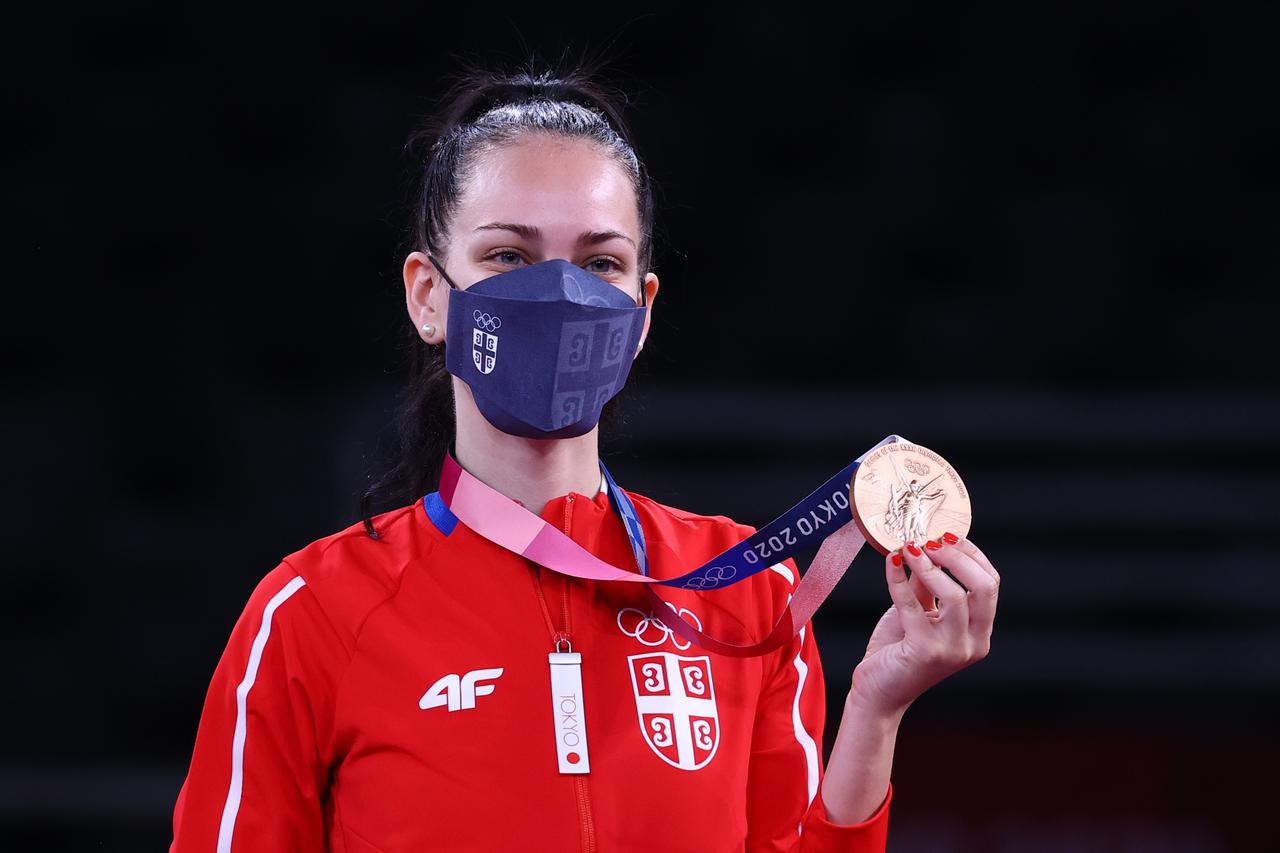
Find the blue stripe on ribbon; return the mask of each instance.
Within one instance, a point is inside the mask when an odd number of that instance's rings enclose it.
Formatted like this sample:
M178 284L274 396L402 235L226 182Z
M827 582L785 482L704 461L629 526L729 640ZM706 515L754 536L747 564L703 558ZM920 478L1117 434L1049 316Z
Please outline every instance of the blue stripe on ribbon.
M854 472L866 456L888 443L906 440L892 433L842 469L790 509L755 533L696 569L675 578L659 581L663 585L699 590L722 588L741 581L806 549L815 547L853 518L850 503L850 482ZM640 573L647 576L647 551L642 527L629 498L616 485L602 461L600 466L608 482L610 503L623 520Z
M602 461L600 461L600 467L607 482L610 504L622 520L630 541L634 557L640 574L648 576L647 548L641 523L628 496L618 487Z

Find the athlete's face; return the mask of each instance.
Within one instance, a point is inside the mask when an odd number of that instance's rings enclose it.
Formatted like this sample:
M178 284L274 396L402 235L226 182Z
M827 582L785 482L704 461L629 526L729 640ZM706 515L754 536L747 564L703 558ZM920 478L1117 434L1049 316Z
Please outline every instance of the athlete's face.
M568 260L627 293L640 304L642 286L648 303L641 342L647 337L659 277L638 270L639 218L636 195L621 165L591 142L534 134L478 157L471 177L464 183L448 236L446 254L439 258L458 288L465 289L476 281L526 265L552 259ZM443 341L447 326L449 287L422 252L412 252L406 259L403 270L408 311L420 336L430 344ZM422 331L425 323L434 327L431 333Z

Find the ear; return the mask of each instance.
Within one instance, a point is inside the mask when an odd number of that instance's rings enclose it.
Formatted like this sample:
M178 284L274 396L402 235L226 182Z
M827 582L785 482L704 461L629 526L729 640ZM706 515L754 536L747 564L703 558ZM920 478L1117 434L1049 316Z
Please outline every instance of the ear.
M414 251L407 256L403 268L403 276L406 294L406 305L409 316L419 336L428 344L438 344L444 340L448 313L448 285L424 252ZM434 328L429 334L423 331L424 324L429 324Z
M657 275L651 272L646 275L642 286L648 306L645 316L643 328L637 352L642 348L647 337L652 317L653 309L659 287L659 280Z

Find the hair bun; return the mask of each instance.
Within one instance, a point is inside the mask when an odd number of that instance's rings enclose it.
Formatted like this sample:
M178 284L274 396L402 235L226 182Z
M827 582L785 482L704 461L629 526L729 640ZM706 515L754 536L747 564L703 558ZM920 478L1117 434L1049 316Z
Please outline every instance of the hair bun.
M484 81L477 80L470 103L456 117L457 125L473 122L492 109L508 104L517 105L537 101L570 102L591 110L605 119L615 130L619 130L617 109L603 88L576 74L571 73L565 76L556 76L546 73L535 76L525 72L507 75L487 74Z

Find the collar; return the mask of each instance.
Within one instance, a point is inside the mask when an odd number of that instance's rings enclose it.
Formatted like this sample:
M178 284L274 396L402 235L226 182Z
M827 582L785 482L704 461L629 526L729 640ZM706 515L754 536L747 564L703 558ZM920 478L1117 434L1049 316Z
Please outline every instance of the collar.
M608 486L602 473L600 487L594 496L588 496L574 490L550 499L544 507L540 516L563 531L566 508L574 517L574 522L581 513L589 513L593 516L608 515L613 514L608 495Z
M543 509L541 517L561 531L567 531L570 538L582 545L597 556L611 561L620 566L629 566L633 561L626 529L611 505L607 478L602 469L600 489L593 498L573 490L549 500ZM439 492L435 491L423 497L422 504L429 522L447 537L453 533L458 521L441 499Z
M539 516L593 554L616 565L625 566L633 560L625 528L611 505L605 486L592 497L574 491L555 497L548 501Z

